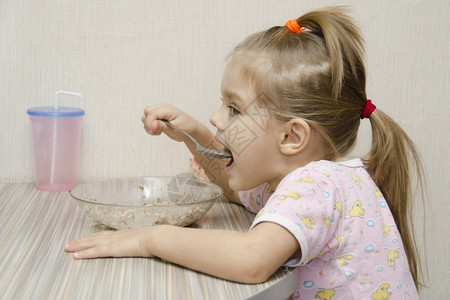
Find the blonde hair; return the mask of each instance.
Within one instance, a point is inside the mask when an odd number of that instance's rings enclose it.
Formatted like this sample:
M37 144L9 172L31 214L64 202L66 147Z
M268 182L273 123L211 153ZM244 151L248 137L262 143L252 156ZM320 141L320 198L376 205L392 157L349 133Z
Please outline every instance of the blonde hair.
M325 159L334 160L348 153L355 143L360 123L360 117L367 100L365 89L366 81L363 57L364 52L363 41L358 29L343 7L330 7L309 12L296 20L299 25L308 29L300 33L294 33L284 26L277 26L250 36L238 45L230 55L230 64L237 64L248 78L252 80L256 90L267 97L259 97L270 109L275 118L286 121L295 118L303 118L321 137L326 150ZM370 117L372 132L372 147L364 163L369 173L384 195L389 205L401 235L414 281L419 286L418 274L420 267L411 222L411 206L410 157L415 164L420 184L422 180L422 165L418 154L412 141L396 122L377 108Z

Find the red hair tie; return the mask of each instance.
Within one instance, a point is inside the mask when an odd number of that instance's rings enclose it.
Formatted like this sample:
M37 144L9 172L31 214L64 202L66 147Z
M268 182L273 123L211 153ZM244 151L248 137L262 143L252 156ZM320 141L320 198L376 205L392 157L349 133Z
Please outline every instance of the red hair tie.
M296 33L300 33L306 30L308 28L306 27L302 27L298 24L296 19L292 19L292 20L287 21L285 25L291 32Z
M372 102L370 99L368 99L361 114L361 119L369 118L372 113L376 108L376 107Z

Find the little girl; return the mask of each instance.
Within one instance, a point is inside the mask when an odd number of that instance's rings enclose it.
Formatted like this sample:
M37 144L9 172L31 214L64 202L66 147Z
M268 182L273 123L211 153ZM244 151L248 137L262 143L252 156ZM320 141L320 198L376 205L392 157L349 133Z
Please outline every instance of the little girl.
M250 36L238 45L231 54L222 81L222 105L209 121L218 129L215 135L204 125L171 105L154 105L146 108L142 121L147 132L152 135L166 134L175 140L184 142L199 161L211 181L221 186L229 200L243 204L257 215L249 231L244 233L224 230L209 230L162 225L124 231L98 233L67 243L66 248L77 259L110 256L130 256L159 257L177 264L229 280L246 283L262 283L281 266L298 267L299 281L295 299L417 299L418 269L417 253L409 223L411 189L408 156L412 158L420 177L421 165L412 142L401 128L366 97L363 57L363 42L358 30L342 8L328 8L313 11L287 23ZM348 153L354 145L361 119L368 119L372 128L372 147L366 159L337 162L338 158ZM228 161L218 160L224 168L217 168L217 160L201 157L191 142L164 124L161 119L166 119L191 134L204 146L229 149L234 156Z

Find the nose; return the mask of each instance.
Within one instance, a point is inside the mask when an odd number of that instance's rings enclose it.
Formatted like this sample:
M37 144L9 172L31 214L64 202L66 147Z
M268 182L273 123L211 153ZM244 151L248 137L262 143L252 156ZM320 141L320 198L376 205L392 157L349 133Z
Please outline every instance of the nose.
M223 125L220 125L224 122L221 122L220 117L220 108L219 110L212 114L209 120L212 125L218 130L223 130Z

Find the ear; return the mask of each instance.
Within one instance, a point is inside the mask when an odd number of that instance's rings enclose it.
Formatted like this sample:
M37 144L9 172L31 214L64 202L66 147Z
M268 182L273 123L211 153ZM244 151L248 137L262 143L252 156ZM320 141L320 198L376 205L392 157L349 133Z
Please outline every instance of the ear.
M291 119L291 120L285 124L284 129L280 138L281 141L279 145L281 153L288 155L293 155L301 152L309 143L311 135L311 129L307 122L299 118Z

